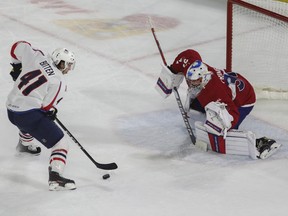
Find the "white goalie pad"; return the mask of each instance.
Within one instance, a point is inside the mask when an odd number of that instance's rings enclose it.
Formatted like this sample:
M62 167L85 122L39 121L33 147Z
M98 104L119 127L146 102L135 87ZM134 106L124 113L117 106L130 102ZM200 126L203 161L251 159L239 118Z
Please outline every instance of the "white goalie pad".
M225 139L227 132L231 127L231 123L233 120L233 116L229 114L229 113L226 108L226 104L218 102L211 102L205 106L206 116L206 121L204 126L205 126L208 132L219 136L224 136Z
M246 131L234 130L227 132L226 140L225 138L224 140L223 136L218 136L207 132L207 131L202 122L195 122L196 137L198 141L204 142L208 144L208 149L219 153L225 154L240 155L249 156L253 159L257 159L257 156L259 156L259 153L256 148L256 138L255 134L249 131Z
M163 98L167 98L172 92L173 88L175 87L178 89L180 85L183 81L184 77L182 74L176 74L172 73L168 67L164 65L162 65L162 69L159 77L156 84L155 88L160 94Z

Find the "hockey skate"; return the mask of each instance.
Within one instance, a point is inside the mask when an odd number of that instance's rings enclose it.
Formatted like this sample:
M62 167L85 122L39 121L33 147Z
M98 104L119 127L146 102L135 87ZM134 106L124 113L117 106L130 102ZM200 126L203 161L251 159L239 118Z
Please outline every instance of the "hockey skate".
M270 139L266 137L261 137L263 138L256 139L256 147L259 153L258 159L265 159L271 156L272 155L280 148L281 144L276 143L276 141L272 139Z
M40 147L36 145L31 143L31 144L26 146L22 144L22 142L23 141L19 140L18 145L16 147L16 151L20 154L34 155L35 156L40 155L41 151L41 148Z
M52 191L68 190L72 190L76 189L76 186L74 181L69 179L67 179L59 175L60 174L56 172L51 170L51 169L50 165L48 169L49 171L49 180L48 182L49 186L49 190Z

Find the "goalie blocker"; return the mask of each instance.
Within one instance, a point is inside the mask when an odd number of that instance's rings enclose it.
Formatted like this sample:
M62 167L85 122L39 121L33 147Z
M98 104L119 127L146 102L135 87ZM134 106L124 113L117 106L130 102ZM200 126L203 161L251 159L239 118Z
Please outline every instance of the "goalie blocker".
M163 98L166 98L171 95L173 88L175 87L178 89L184 78L185 77L181 74L176 74L172 73L168 67L164 65L162 65L162 69L156 84L155 88Z

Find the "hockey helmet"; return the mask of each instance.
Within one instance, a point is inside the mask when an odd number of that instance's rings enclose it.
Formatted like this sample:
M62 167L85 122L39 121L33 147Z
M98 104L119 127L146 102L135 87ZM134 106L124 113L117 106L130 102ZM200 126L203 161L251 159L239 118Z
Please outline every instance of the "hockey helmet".
M186 79L188 83L189 86L197 86L201 85L202 87L207 84L207 83L211 78L211 74L208 70L208 67L201 61L197 60L191 64L187 70L186 75Z
M198 80L198 79L203 77L208 71L208 67L202 62L198 60L195 61L195 62L191 64L189 68L187 69L186 78L190 80Z
M61 61L64 61L65 65L65 67L60 71L64 71L68 68L72 70L75 68L75 62L76 64L75 57L74 53L65 48L57 48L59 49L55 49L52 53L52 60L57 67Z

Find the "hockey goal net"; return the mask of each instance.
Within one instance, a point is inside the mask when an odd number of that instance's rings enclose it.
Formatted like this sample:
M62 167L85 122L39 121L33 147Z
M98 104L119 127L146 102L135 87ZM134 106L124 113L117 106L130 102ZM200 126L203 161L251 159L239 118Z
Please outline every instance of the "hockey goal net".
M288 99L288 0L228 0L227 7L227 47L226 66L228 70L238 72L244 75L252 84L256 91L257 98L282 99Z

